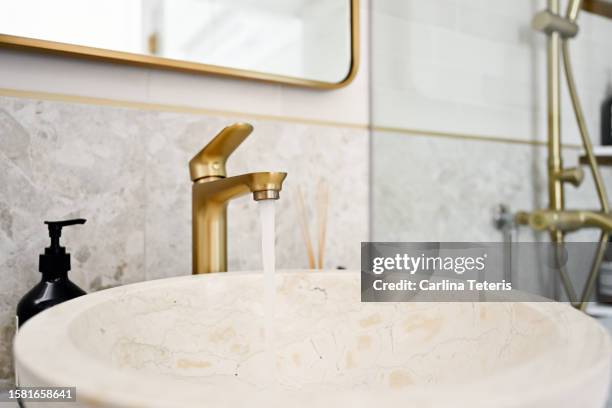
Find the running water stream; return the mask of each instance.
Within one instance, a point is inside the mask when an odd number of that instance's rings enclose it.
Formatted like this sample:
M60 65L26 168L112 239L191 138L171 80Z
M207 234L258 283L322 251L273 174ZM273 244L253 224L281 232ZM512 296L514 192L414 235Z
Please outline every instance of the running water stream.
M275 285L275 200L262 200L257 203L259 203L262 237L262 255L264 291L264 325L266 369L271 385L276 382L275 370L274 335Z

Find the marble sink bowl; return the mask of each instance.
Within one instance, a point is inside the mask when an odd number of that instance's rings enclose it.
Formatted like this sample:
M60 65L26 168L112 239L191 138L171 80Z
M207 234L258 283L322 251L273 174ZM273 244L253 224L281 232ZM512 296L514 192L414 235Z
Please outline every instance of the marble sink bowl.
M329 271L277 273L276 279L277 293L274 309L274 339L266 341L262 273L233 273L192 276L145 282L98 292L52 308L27 322L16 337L14 353L21 386L76 386L78 402L69 406L106 407L325 407L602 407L606 400L609 377L610 349L608 334L596 321L560 303L361 303L359 273ZM28 408L42 405L28 403Z

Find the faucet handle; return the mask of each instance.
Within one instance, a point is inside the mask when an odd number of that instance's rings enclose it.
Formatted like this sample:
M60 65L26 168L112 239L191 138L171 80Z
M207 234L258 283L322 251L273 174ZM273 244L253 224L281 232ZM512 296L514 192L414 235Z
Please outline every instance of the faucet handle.
M563 169L555 176L560 180L571 184L575 187L579 187L584 179L584 172L581 167L574 167L570 168Z
M200 179L207 177L226 177L226 162L229 157L240 144L250 135L253 130L253 126L247 123L236 123L226 127L222 130L202 149L190 160L189 164L191 180L195 182Z

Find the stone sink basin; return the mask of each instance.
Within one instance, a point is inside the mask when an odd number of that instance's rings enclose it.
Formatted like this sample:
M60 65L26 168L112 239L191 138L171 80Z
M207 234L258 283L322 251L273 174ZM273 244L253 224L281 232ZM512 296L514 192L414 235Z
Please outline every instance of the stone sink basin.
M602 407L606 402L609 379L610 347L608 335L597 322L565 305L556 303L361 303L359 273L326 271L322 272L283 272L276 275L277 294L274 307L273 339L267 339L263 298L263 277L261 273L231 273L181 277L134 284L90 294L48 310L26 323L17 335L14 352L21 386L76 386L78 401L65 406L108 407L309 407L573 407ZM28 403L28 408L44 405Z

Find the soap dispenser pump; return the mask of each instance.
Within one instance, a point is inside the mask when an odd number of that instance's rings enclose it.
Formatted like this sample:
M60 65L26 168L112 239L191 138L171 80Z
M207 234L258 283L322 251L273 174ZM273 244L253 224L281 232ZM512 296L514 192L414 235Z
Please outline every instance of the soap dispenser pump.
M85 223L86 219L74 219L54 222L44 221L48 228L51 243L39 257L39 270L42 275L41 281L28 292L19 302L17 308L17 327L24 324L30 318L46 309L63 302L87 293L68 279L68 272L71 268L70 261L70 254L66 252L66 248L60 245L60 239L63 227Z

